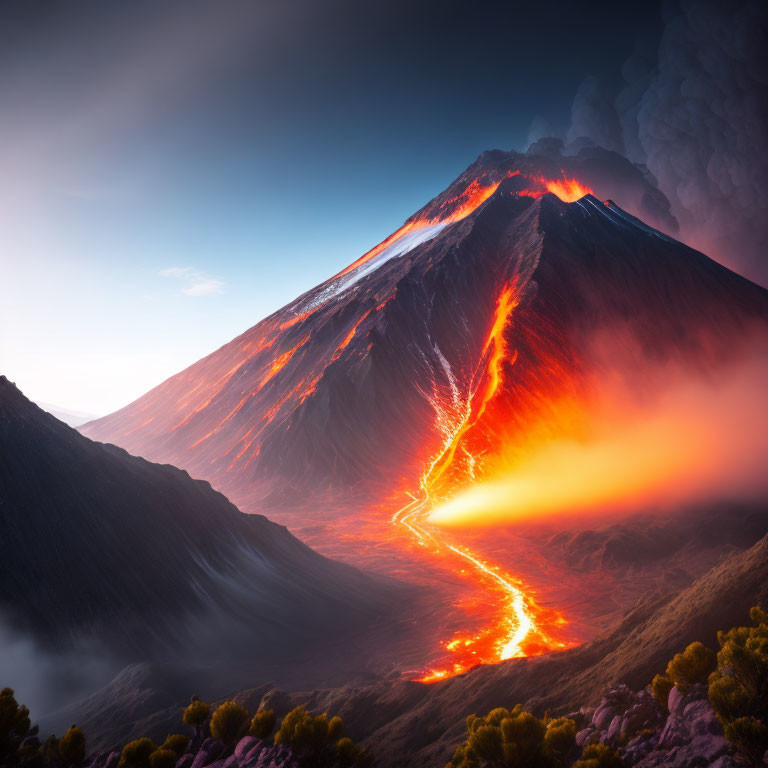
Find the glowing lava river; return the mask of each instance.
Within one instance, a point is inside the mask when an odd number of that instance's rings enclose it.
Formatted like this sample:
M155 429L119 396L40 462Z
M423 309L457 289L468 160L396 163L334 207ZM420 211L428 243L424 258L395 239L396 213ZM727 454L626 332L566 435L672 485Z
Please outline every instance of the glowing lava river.
M516 354L507 350L504 332L518 302L517 282L513 281L503 289L498 300L493 324L483 348L483 354L471 378L467 395L462 398L446 362L451 388L450 397L444 398L435 393L432 400L439 428L445 437L442 445L422 476L418 494L409 494L412 500L392 515L391 523L403 527L417 544L444 562L446 557L455 561L454 571L466 578L468 570L476 587L494 593L494 618L475 633L456 635L442 644L450 655L444 663L424 670L418 681L432 682L465 672L473 666L568 648L573 644L553 639L544 632L543 624L561 626L567 623L562 616L538 607L523 584L467 547L451 541L438 527L430 524L429 516L442 499L451 494L441 488L449 471L454 471L457 452L461 455L465 466L464 473L470 481L475 479L476 460L462 443L462 439L477 423L501 383L504 363L515 364Z

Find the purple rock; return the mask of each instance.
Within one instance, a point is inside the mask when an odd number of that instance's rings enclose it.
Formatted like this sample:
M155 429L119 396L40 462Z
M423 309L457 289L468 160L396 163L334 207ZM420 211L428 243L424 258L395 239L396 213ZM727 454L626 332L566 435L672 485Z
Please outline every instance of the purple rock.
M661 733L659 743L660 747L664 747L669 748L686 744L690 739L690 737L686 723L678 714L670 714Z
M236 746L233 754L240 760L256 746L262 746L263 744L262 740L251 736L246 736L240 740Z
M581 748L585 745L586 741L591 734L596 732L593 726L588 726L588 727L580 731L576 734L575 741L577 746Z
M600 706L596 709L592 719L592 722L596 729L600 731L607 729L613 719L617 714L613 706L607 702L601 702Z
M615 742L620 736L623 719L622 715L618 714L617 713L611 721L609 726L601 741L608 741Z
M216 740L208 738L204 741L190 768L205 768L212 765L224 750L224 744Z
M686 705L683 711L683 716L687 723L689 731L692 736L696 735L711 734L722 735L722 727L713 709L707 700L698 700Z

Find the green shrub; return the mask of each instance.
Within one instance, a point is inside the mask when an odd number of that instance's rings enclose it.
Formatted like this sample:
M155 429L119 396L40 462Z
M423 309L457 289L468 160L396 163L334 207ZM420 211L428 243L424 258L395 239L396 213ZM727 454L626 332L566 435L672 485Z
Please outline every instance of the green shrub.
M171 750L180 758L188 749L190 742L190 738L183 734L171 734L166 737L165 741L160 748L162 750Z
M371 764L372 759L368 752L357 746L352 740L347 737L340 738L336 744L337 760L340 768L349 768L352 766L357 766L357 768L365 768Z
M732 742L751 765L756 766L763 766L763 756L768 748L768 727L754 717L740 717L724 723L724 734L727 739Z
M301 764L308 766L339 763L346 765L363 766L370 762L370 757L367 752L358 748L348 739L340 738L344 727L343 721L338 717L329 718L327 714L313 716L302 707L297 707L285 716L274 738L274 743L289 746L297 756Z
M552 755L557 766L565 766L569 765L576 747L575 739L576 733L576 726L573 720L566 718L557 718L547 723L544 741L546 747Z
M572 768L624 768L624 762L613 749L603 744L593 744L585 747L581 759L573 764Z
M29 710L24 706L20 706L14 696L14 690L5 687L0 693L0 765L10 761L11 757L15 755L20 745L30 730Z
M191 701L183 713L183 719L184 723L194 728L196 737L198 740L202 737L204 730L204 726L210 714L210 706L206 703L198 699L196 696L192 696Z
M149 757L149 763L151 768L174 768L178 759L176 752L170 749L161 748L154 751Z
M222 742L229 748L233 748L236 744L247 732L250 719L250 715L247 709L233 701L226 701L218 707L212 715L209 728L212 736Z
M676 654L667 666L666 674L678 688L681 692L685 693L691 685L698 683L706 683L716 664L716 654L699 641L690 644L682 653Z
M483 768L488 765L497 768L558 768L567 766L575 750L575 722L566 718L550 719L546 716L541 720L517 705L512 710L502 707L492 709L485 718L472 715L466 719L467 737L465 742L457 748L449 765L453 768Z
M150 768L149 757L157 748L154 742L146 736L145 737L132 741L125 745L122 751L120 760L118 764L118 768Z
M768 747L768 728L765 724L768 720L768 613L757 607L751 610L750 616L756 626L733 628L727 632L718 633L720 649L717 655L717 669L709 678L709 699L723 726L725 735L737 748L746 762L755 766L762 765L762 758Z
M467 752L475 756L481 761L490 764L494 764L499 762L504 758L503 745L504 744L501 730L499 726L491 725L481 725L473 730L467 742Z
M265 709L256 713L253 718L248 733L249 735L260 739L266 739L272 732L274 728L276 720L274 710L270 709Z
M668 711L668 702L669 694L674 686L674 682L666 675L657 674L653 679L651 685L652 695L663 711Z
M55 735L51 734L41 746L40 751L43 761L45 765L58 765L58 749L59 741Z
M58 743L58 751L61 764L67 768L80 765L85 760L86 748L86 740L82 729L72 725Z

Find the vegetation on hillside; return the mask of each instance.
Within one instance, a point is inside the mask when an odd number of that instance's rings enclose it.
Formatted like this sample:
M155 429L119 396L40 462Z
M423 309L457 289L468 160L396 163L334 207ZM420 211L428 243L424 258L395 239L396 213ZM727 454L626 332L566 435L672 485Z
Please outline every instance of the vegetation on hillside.
M683 696L695 685L706 685L711 705L722 725L725 737L731 741L745 762L756 768L763 765L763 757L768 749L768 618L768 612L756 607L749 612L754 626L733 628L717 634L720 649L717 653L700 642L693 642L670 660L664 674L656 674L650 685L652 694L663 711L667 712L670 694L675 687ZM517 705L511 709L499 707L490 711L485 717L469 716L466 722L467 738L456 750L446 768L610 768L621 768L624 764L620 756L605 744L588 744L579 756L575 741L576 729L575 722L566 718L537 717Z

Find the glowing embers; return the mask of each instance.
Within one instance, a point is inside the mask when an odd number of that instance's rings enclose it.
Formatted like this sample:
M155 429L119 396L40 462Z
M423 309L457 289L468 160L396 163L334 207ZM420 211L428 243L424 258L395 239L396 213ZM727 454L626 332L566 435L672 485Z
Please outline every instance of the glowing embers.
M563 201L569 203L574 202L589 194L594 194L593 190L576 179L567 177L561 168L562 179L548 179L541 175L532 176L524 175L534 186L518 192L518 195L538 198L549 192L555 195Z

